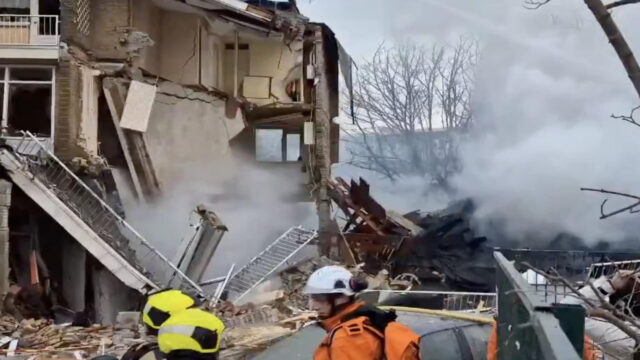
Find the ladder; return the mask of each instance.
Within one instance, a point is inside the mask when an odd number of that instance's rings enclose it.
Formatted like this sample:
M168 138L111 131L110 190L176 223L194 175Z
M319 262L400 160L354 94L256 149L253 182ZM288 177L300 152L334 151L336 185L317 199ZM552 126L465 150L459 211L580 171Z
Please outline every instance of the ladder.
M317 237L316 231L312 230L308 230L298 226L291 228L272 243L246 265L232 276L225 290L229 292L228 299L236 303L290 259L299 251Z

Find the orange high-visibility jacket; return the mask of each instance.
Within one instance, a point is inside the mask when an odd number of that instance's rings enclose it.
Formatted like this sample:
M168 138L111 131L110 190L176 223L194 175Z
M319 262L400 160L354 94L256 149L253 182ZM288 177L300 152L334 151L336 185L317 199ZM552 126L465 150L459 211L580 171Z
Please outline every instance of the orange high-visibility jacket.
M584 360L600 360L604 358L602 352L600 351L589 337L585 335L584 346ZM497 339L497 323L494 319L492 331L489 340L488 345L487 360L498 360L497 354L498 350Z
M321 326L326 330L328 334L317 349L314 355L314 360L375 360L384 359L383 337L384 335L371 328L368 324L369 319L365 316L360 316L344 321L343 318L361 308L365 304L361 302L352 304L334 316L321 322ZM401 356L400 360L415 360L419 359L419 350L417 346L408 346ZM412 340L417 344L419 337L411 332L407 343Z

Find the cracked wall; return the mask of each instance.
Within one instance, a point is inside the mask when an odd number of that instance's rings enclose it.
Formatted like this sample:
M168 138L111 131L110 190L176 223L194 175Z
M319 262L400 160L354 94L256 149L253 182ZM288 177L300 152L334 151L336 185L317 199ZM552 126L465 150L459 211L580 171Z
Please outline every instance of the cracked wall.
M227 118L225 112L225 101L205 93L192 90L170 82L161 82L158 86L158 90L145 137L151 158L163 186L170 186L173 182L178 181L185 166L193 166L194 159L199 161L203 158L202 154L206 154L211 159L211 163L197 165L215 167L216 161L229 155L229 141L239 133L244 127L244 122L239 111L233 119Z

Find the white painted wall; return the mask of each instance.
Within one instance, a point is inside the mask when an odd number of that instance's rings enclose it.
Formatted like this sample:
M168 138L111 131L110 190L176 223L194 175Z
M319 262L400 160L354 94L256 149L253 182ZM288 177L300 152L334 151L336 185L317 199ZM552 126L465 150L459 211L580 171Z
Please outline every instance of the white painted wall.
M250 62L249 71L249 75L256 76L269 76L273 78L271 92L282 102L290 102L291 100L285 92L285 79L289 74L291 69L295 67L296 63L301 62L302 58L302 46L301 42L294 42L288 46L281 39L273 40L254 41L249 44ZM249 99L259 104L267 104L275 101L275 99L266 100L254 99Z

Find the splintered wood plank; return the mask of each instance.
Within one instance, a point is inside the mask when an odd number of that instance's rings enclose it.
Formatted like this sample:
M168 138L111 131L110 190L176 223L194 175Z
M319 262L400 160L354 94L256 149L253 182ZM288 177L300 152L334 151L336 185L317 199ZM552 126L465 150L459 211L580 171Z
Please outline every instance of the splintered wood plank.
M124 105L117 93L117 89L113 79L105 78L103 81L103 89L111 115L119 142L122 148L127 165L136 194L139 200L144 201L145 199L137 172L135 168L131 154L128 140L120 126L120 115L124 109Z

